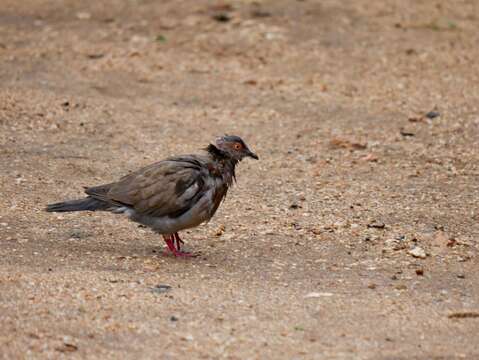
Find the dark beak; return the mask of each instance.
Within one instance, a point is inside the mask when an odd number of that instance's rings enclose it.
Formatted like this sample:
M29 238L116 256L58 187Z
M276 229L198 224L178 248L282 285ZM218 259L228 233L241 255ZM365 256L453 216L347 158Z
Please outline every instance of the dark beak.
M259 160L259 157L254 153L248 149L247 152L246 156L247 154L247 156L257 160Z

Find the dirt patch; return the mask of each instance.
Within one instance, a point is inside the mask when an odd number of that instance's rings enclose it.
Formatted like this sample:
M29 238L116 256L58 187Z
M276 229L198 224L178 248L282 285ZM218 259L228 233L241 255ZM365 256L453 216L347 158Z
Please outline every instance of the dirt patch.
M477 261L479 226L479 126L478 5L473 1L440 2L434 1L233 1L214 3L203 1L45 1L3 1L0 22L0 187L3 199L0 209L0 355L3 359L72 356L78 358L210 358L441 359L478 357L479 275ZM238 183L211 223L182 234L191 249L203 252L200 258L185 260L162 256L162 240L151 232L114 214L50 214L42 211L46 203L81 196L82 187L107 182L168 155L194 152L222 133L239 134L261 158L261 162L243 162L238 169Z

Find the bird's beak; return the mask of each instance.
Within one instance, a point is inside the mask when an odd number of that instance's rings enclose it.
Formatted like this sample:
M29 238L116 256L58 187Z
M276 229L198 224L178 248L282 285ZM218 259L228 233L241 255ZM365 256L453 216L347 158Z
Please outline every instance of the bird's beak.
M246 156L247 154L247 156L257 160L259 160L259 157L254 153L248 149L247 152Z

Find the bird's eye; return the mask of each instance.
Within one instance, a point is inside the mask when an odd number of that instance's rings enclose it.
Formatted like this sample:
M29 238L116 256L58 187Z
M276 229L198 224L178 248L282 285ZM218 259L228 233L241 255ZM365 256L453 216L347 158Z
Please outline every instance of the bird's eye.
M234 145L234 149L236 150L240 150L242 146L240 145L242 144L236 143Z

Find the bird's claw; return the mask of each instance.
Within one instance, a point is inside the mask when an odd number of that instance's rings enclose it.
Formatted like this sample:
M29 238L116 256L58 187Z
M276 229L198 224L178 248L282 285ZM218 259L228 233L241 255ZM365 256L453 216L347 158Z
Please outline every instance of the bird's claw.
M192 253L184 251L181 250L180 244L184 243L179 236L178 233L174 233L170 235L165 235L163 236L169 250L165 250L164 254L171 254L176 257L196 257L200 255L197 253Z

